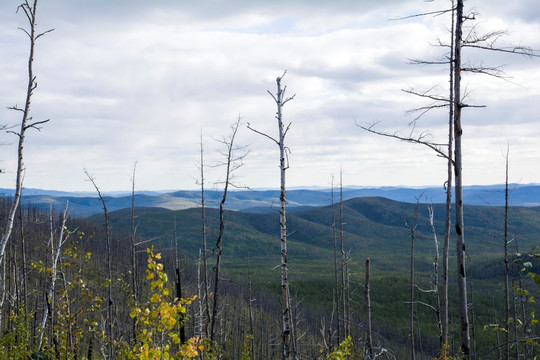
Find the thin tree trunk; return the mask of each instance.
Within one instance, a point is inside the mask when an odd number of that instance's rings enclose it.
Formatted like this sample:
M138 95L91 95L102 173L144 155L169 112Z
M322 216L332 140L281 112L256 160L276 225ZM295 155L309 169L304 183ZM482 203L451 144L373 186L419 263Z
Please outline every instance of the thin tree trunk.
M279 137L279 141L268 135L251 128L248 123L248 128L255 132L268 138L273 141L279 146L280 154L280 232L281 254L281 279L282 299L281 303L282 309L282 352L282 359L297 359L297 354L296 343L291 315L291 305L288 276L287 232L286 221L286 171L289 167L287 153L288 149L285 145L284 140L291 123L285 129L282 118L282 108L286 103L294 98L294 96L287 98L285 97L286 87L281 88L281 80L285 76L286 72L280 77L276 78L277 92L275 96L269 91L268 92L275 101L277 107L276 118L278 123Z
M226 161L226 176L224 184L223 195L220 203L219 210L220 227L219 228L218 238L216 242L216 260L214 286L214 293L211 324L210 335L211 342L214 342L215 338L215 332L218 309L218 296L219 292L221 263L222 259L223 243L222 245L225 227L224 218L224 208L227 196L229 186L231 185L231 174L241 165L236 165L233 163L239 159L234 157L235 146L234 142L240 123L240 117L232 128L232 134L228 140L223 140L222 143L227 146Z
M109 355L112 359L113 354L113 350L112 343L114 341L113 334L113 320L114 322L113 309L112 282L113 282L112 271L111 239L110 224L108 212L105 200L100 191L93 177L92 177L85 168L85 173L93 185L103 206L104 214L106 237L107 264L108 276L108 302L107 307L108 311L107 326L109 341Z
M350 335L349 324L347 321L347 306L348 306L346 294L346 255L344 249L344 231L343 224L344 226L343 215L343 190L342 175L342 171L340 171L340 205L339 209L340 231L340 242L341 264L341 286L342 308L343 334L343 339Z
M454 21L455 17L454 5L454 1L452 0L451 32L449 71L449 105L448 138L447 167L446 202L445 236L444 237L442 267L443 267L442 290L442 311L441 318L442 322L441 326L442 334L440 341L441 349L447 348L448 342L448 272L449 268L448 263L449 250L451 226L452 187L453 181L453 146L454 132L453 128L454 114L454 69L455 65L454 60L454 29L455 25Z
M5 227L0 240L0 268L5 261L5 256L6 246L10 238L13 229L15 216L20 200L22 189L24 165L23 156L24 143L27 129L32 128L38 129L38 125L46 122L49 120L41 121L36 121L31 124L30 109L31 99L34 91L37 87L36 78L33 72L33 67L35 43L37 39L51 30L45 32L40 34L36 34L36 22L37 0L34 1L32 6L26 1L17 8L23 10L29 22L29 31L22 29L28 36L30 43L28 62L27 66L28 76L25 104L24 109L16 106L10 107L10 109L22 112L22 117L19 132L9 131L18 136L17 165L14 197L8 215ZM5 284L0 282L0 309L2 309L5 298ZM0 310L0 326L2 323L2 313ZM1 275L0 280L5 279Z
M433 289L435 293L436 309L437 324L439 331L439 337L440 341L441 349L442 350L445 343L443 336L443 328L441 316L441 303L439 289L439 244L434 223L434 215L433 204L428 205L429 220L433 235L435 248L435 257L433 263L434 268L433 283Z
M251 338L251 355L254 356L255 352L254 327L253 314L253 308L252 304L254 300L252 294L252 280L251 267L250 258L248 254L248 281L249 301L248 305L249 317L249 330Z
M505 270L504 268L505 284L504 294L505 300L505 343L504 354L505 360L509 360L510 352L510 303L509 299L510 295L509 288L509 270L508 247L508 195L509 197L508 188L508 172L509 174L508 160L509 152L507 147L505 159L505 202L504 225L504 256ZM514 318L514 323L516 320Z
M174 250L174 261L176 280L176 299L183 299L182 290L181 270L179 263L178 242L177 233L176 212L174 218L174 242L173 246ZM185 318L182 313L180 316L181 325L180 323L179 334L182 345L186 341L185 326Z
M207 255L206 232L206 222L205 207L204 168L204 156L202 134L201 132L200 141L200 170L201 176L200 180L201 190L201 213L202 227L203 263L203 271L204 293L204 301L206 318L205 329L205 335L208 339L209 335L209 324L211 319L210 314L209 295L208 291L209 287L208 279L207 264Z
M373 359L372 333L371 332L371 313L370 290L370 260L371 259L367 258L365 263L366 269L365 291L366 311L366 342L367 354L369 355L369 359Z
M130 238L131 242L131 275L133 298L134 302L136 303L138 299L137 278L136 253L136 245L135 241L136 237L135 212L135 177L137 162L135 162L133 167L132 176L132 183L131 206L131 234ZM137 322L136 318L132 318L132 335L133 343L135 343L137 338Z
M332 233L334 248L334 267L335 283L334 296L336 305L336 309L337 317L336 315L337 327L337 343L339 344L342 338L341 335L340 309L340 299L339 295L340 291L338 276L337 257L337 237L335 223L334 198L334 186L333 175L332 177L331 200Z
M461 115L462 106L461 99L461 55L462 35L463 13L463 0L457 0L454 54L454 128L455 150L455 164L454 168L455 178L455 195L456 217L455 226L456 234L457 278L459 297L459 309L461 322L461 350L465 359L468 359L470 354L470 341L468 312L467 291L467 286L465 264L465 245L462 186L463 182L462 169L462 138Z
M286 159L284 139L286 130L284 128L282 120L283 92L281 88L281 77L276 78L277 88L277 115L279 131L280 167L280 218L281 252L281 266L282 278L281 282L282 292L282 317L283 359L287 359L291 358L296 359L296 350L294 346L294 333L291 316L291 304L288 277L287 229L286 223L286 178L285 176L288 165Z
M61 254L62 246L67 239L67 235L65 239L64 238L65 225L67 218L68 203L67 202L62 215L62 221L59 232L57 245L55 247L54 230L54 224L52 203L50 206L50 214L49 218L50 224L50 238L51 260L51 283L45 299L50 303L50 308L54 310L55 304L55 296L54 294L58 268L58 264ZM49 306L45 306L44 312L40 328L41 330L39 340L38 350L42 348L42 344L46 323L49 316ZM51 312L50 317L51 321L51 325L53 325L54 319L54 312Z
M409 328L410 350L410 359L415 360L415 348L414 325L414 306L415 302L414 291L415 284L414 275L415 266L414 265L414 254L415 236L415 232L417 217L418 207L418 203L415 211L414 222L410 227L411 246L410 247L410 319Z
M19 208L20 233L21 243L21 250L22 272L22 283L23 287L22 292L22 303L24 310L24 323L27 324L28 309L27 304L27 294L28 296L27 287L27 273L26 250L26 244L25 238L24 227L23 210L21 205ZM30 344L27 345L30 346Z

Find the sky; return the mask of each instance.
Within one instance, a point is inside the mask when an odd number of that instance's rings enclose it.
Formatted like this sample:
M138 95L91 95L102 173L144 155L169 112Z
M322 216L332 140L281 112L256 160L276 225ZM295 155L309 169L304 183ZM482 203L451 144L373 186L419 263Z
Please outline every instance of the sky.
M276 93L276 78L282 74L287 96L295 96L283 108L283 121L291 125L284 141L290 150L287 187L328 186L338 181L342 169L344 185L371 186L444 186L447 162L428 148L370 134L357 126L375 124L376 130L408 136L411 131L439 144L447 141L447 109L433 110L418 119L407 111L431 104L425 99L408 94L402 90L448 95L448 70L446 65L412 65L411 60L442 61L449 49L436 45L449 42L450 16L403 17L449 8L450 0L334 0L264 0L155 0L50 0L38 2L38 32L55 28L36 43L34 69L38 85L32 98L31 115L35 121L50 119L39 131L29 129L24 148L24 187L71 191L92 191L85 168L103 191L131 190L134 163L136 167L135 186L137 190L197 189L200 176L200 150L203 143L205 180L208 187L220 187L225 175L222 141L231 135L231 126L240 118L241 125L234 142L246 152L242 165L235 173L234 184L254 188L279 188L279 147L269 139L249 130L246 124L272 137L277 138L276 104L268 92ZM503 67L505 79L470 73L462 75L467 104L482 106L463 110L463 163L464 185L480 185L505 183L505 153L509 148L510 182L540 184L540 58L463 49L464 63L478 66ZM20 28L28 26L22 12L15 13L20 0L0 1L0 125L14 126L20 122L20 114L6 107L24 104L29 43ZM468 0L465 11L474 12L476 32L507 31L496 43L502 47L517 44L540 50L540 3L536 0ZM0 135L0 188L14 188L17 136L4 131Z

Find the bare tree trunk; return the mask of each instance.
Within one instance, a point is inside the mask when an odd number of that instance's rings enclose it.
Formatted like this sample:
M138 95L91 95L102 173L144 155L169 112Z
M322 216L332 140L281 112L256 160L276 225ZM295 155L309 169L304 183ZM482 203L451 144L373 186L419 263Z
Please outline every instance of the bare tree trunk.
M461 322L461 350L465 358L468 359L470 354L470 342L466 278L465 261L465 245L462 182L463 184L462 167L462 139L461 112L463 105L461 102L461 53L463 14L463 0L457 0L456 15L456 22L454 44L454 120L455 158L454 175L455 173L455 197L456 215L455 228L456 234L457 278L459 297L459 309Z
M29 38L30 44L28 63L28 78L25 104L24 108L20 108L16 105L9 109L22 112L22 117L19 131L9 131L18 137L18 149L15 191L12 204L8 214L7 221L0 242L0 268L5 261L5 256L6 246L10 238L14 223L16 212L19 205L22 189L24 167L23 156L24 141L26 134L26 130L30 128L39 129L38 125L48 122L50 120L38 121L32 122L30 115L30 106L33 93L37 86L36 78L33 72L34 51L36 42L41 36L53 30L49 30L36 35L36 22L37 0L34 1L32 5L26 0L17 8L24 12L28 20L29 26L29 30L22 29ZM5 299L3 277L0 276L0 309L3 309L3 304ZM2 314L0 311L0 325L2 322Z
M251 267L250 258L248 254L248 281L249 301L248 305L249 317L249 333L251 337L251 353L253 357L255 353L255 349L254 330L253 308L252 304L255 299L253 299L252 292L252 280Z
M343 334L343 339L350 335L350 325L348 321L348 300L346 295L347 291L346 272L346 255L344 249L344 231L343 224L344 226L343 215L343 190L342 175L342 171L340 171L340 206L339 210L340 228L340 242L341 264L341 286L342 308Z
M454 22L455 16L454 1L452 0L452 16L450 34L451 32L449 68L449 105L448 137L447 164L446 204L445 234L444 237L442 267L443 265L442 294L442 309L441 320L442 318L441 331L442 335L440 341L441 349L447 348L448 340L448 272L449 268L448 263L449 250L451 226L451 208L452 198L453 168L454 166L452 152L453 154L453 139L454 133L453 128L454 106L454 52Z
M202 134L201 132L200 141L200 170L201 176L200 180L201 192L201 213L202 227L203 263L203 272L204 294L205 312L206 316L205 331L205 335L208 339L209 335L209 324L211 319L210 314L209 295L208 291L209 287L208 279L207 264L207 255L206 232L205 198L205 191L204 184L205 180L204 175L204 160L203 141Z
M27 271L26 248L26 244L24 228L23 209L22 205L19 208L20 234L21 242L21 249L22 271L22 287L23 285L22 294L22 303L25 310L24 313L24 319L25 325L27 322L28 312L27 301L28 291L27 280ZM27 345L30 346L30 344Z
M433 282L433 290L435 294L436 307L435 308L439 333L440 344L442 350L445 343L443 336L443 326L441 316L441 303L439 289L439 244L434 223L434 212L432 203L427 205L428 209L430 226L432 230L434 240L435 250L435 257L433 263L434 269Z
M132 284L133 298L134 302L137 302L138 298L137 280L136 247L135 238L136 240L136 232L137 228L135 224L135 174L136 172L137 160L134 164L132 174L132 183L131 206L131 234L130 238L131 242L131 278ZM135 344L137 337L137 322L136 318L132 318L132 339Z
M415 272L414 259L414 251L415 239L416 235L415 233L417 221L418 213L418 203L417 203L414 216L413 223L409 226L406 224L409 227L411 240L410 253L410 318L409 328L410 350L410 359L415 360L415 348L414 325L414 311L415 299L414 295L415 281L414 277Z
M297 359L297 352L291 315L291 304L288 277L287 233L286 220L286 182L285 173L289 166L286 151L289 151L284 142L286 134L291 124L289 124L285 129L282 118L282 108L288 101L293 99L294 95L288 98L285 97L286 87L281 88L281 81L286 72L281 77L276 78L277 90L276 96L269 92L273 98L277 106L277 111L276 118L278 122L279 136L279 141L275 139L248 126L251 130L268 138L275 142L279 146L280 154L280 218L281 264L282 313L282 359Z
M222 155L226 155L226 160L224 164L226 167L226 171L222 199L219 208L219 217L220 221L218 237L215 248L216 258L213 305L212 312L210 335L211 342L214 342L215 338L215 332L218 309L218 299L220 280L220 273L223 247L222 242L225 228L224 217L224 208L229 186L233 186L232 181L233 172L241 166L241 161L245 155L245 154L239 157L235 157L234 151L240 149L233 144L240 124L240 117L232 127L232 132L229 138L220 142L226 146L227 152Z
M332 231L334 248L334 267L335 283L334 296L336 305L336 309L337 333L337 343L339 344L342 338L341 335L340 309L340 290L338 277L337 256L337 239L335 223L334 198L334 186L333 175L332 177L331 200ZM331 343L330 345L331 349Z
M85 173L93 185L103 206L104 214L106 237L108 280L107 279L108 287L108 301L107 308L108 310L107 327L109 339L109 355L112 359L113 354L113 350L112 343L114 339L113 336L113 321L114 323L113 308L112 283L113 282L112 271L111 239L110 224L108 212L105 200L100 191L93 177L92 177L85 168Z
M370 290L370 260L368 257L366 260L366 271L365 290L366 312L366 344L367 352L369 359L373 359L372 333L371 332L371 313Z
M505 360L509 360L510 352L510 303L509 299L510 295L509 286L509 271L508 246L508 198L509 194L508 189L508 172L509 174L508 161L509 151L507 147L505 159L505 202L504 225L504 255L505 271L504 269L505 285L504 293L505 301L505 341L504 356ZM513 320L516 322L516 319Z
M174 242L173 246L174 252L174 261L176 280L176 299L183 299L182 291L182 287L181 270L179 262L178 241L177 233L176 212L174 218ZM180 319L181 322L179 330L179 335L181 342L181 344L185 343L186 339L185 328L185 318L183 314L181 314Z
M50 206L50 214L49 218L50 224L50 238L51 260L51 281L47 296L46 297L47 301L50 302L50 306L54 311L55 303L55 298L54 293L58 270L58 264L60 257L63 244L68 240L69 234L64 239L65 225L67 218L68 203L67 202L62 215L62 221L58 237L58 241L55 247L54 230L54 224L52 204ZM40 328L41 330L39 340L38 350L42 348L42 344L46 323L49 316L49 306L45 306L44 312ZM52 323L54 319L54 312L51 312L50 317Z

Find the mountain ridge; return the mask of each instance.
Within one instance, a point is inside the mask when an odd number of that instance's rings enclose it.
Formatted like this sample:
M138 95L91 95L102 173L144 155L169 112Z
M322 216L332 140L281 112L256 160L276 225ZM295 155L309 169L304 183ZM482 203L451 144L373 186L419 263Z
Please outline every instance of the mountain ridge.
M51 204L57 209L62 209L68 201L73 215L84 217L102 212L102 204L95 193L87 192L66 192L53 190L31 189L24 189L22 198L24 203L48 208ZM343 188L342 195L344 200L361 197L381 197L397 201L411 203L427 201L435 203L444 203L446 198L445 190L441 187L372 187L348 186ZM185 190L165 191L136 191L135 196L135 206L159 207L173 210L178 210L200 206L200 190ZM279 202L279 190L264 189L262 190L239 190L229 191L226 207L230 210L260 213L272 213ZM287 192L288 207L289 211L297 211L309 208L330 205L331 201L331 189L302 189L294 188ZM499 185L473 185L464 187L464 203L468 205L475 205L498 206L504 205L504 184ZM509 206L540 206L540 184L528 184L524 185L510 184ZM104 197L109 211L131 207L131 192L105 192ZM210 208L218 206L222 191L216 190L205 190L206 204ZM0 189L0 196L12 196L14 191L10 189ZM340 194L338 189L334 189L334 202L338 202Z

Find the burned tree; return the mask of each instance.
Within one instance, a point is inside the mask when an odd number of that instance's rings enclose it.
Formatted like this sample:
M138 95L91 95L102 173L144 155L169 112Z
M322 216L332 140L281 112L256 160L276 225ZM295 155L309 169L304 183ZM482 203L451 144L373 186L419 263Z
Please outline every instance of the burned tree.
M243 160L247 155L245 146L239 146L234 143L240 124L240 117L231 128L231 134L226 138L217 141L225 147L225 151L221 153L225 160L217 166L225 166L225 180L223 180L223 192L219 207L219 230L214 252L216 256L214 287L214 293L213 304L210 327L210 338L211 342L215 342L215 337L218 308L218 300L221 272L220 274L223 248L223 238L225 229L224 214L224 209L229 187L240 187L234 180L234 172L243 166Z
M37 40L44 35L54 30L53 29L40 33L36 33L36 24L37 0L31 4L26 0L17 9L17 11L21 10L27 18L29 29L20 28L28 37L30 45L27 69L28 71L28 77L25 102L23 108L16 105L9 107L9 109L20 112L22 117L18 131L12 129L8 131L18 137L18 149L15 191L14 197L8 215L5 227L0 240L0 268L4 264L6 247L9 241L14 224L15 217L20 200L22 189L24 167L23 152L25 138L27 129L35 129L39 130L41 125L50 120L42 120L34 121L30 115L30 106L33 93L37 86L36 76L34 75L33 68L35 45ZM4 292L5 286L2 275L0 278L0 308L1 310L6 295ZM2 319L0 311L0 325Z
M277 90L275 95L269 91L268 92L275 101L277 108L276 117L278 124L279 135L278 140L253 128L248 124L249 129L271 140L278 145L280 154L280 232L281 254L281 278L282 300L282 359L297 359L297 354L296 343L292 319L290 293L289 289L288 272L287 237L286 214L286 180L285 175L286 171L289 167L288 156L289 149L285 145L285 137L290 127L291 122L285 127L283 122L282 113L283 106L295 96L287 97L285 95L287 87L282 88L281 81L286 74L286 70L281 77L276 78Z

